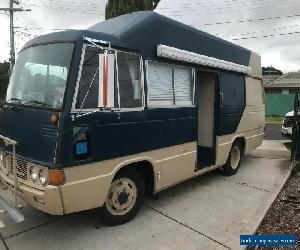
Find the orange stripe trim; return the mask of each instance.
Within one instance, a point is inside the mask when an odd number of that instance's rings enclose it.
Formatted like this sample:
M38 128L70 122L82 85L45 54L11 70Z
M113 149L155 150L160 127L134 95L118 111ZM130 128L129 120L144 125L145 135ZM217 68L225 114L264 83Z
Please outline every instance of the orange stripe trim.
M108 80L108 72L109 68L108 61L108 56L106 56L106 97L105 95L106 99L106 107L108 104L108 94L109 88L108 83L109 85Z
M106 107L107 105L107 89L108 85L107 87L108 81L108 58L109 57L105 56L103 58L103 92L102 90L103 96L103 106Z

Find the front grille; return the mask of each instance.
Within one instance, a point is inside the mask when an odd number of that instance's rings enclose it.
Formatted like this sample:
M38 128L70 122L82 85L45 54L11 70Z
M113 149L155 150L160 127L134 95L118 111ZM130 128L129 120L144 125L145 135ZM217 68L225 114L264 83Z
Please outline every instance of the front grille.
M23 180L27 180L28 176L28 162L20 159L16 159L16 165L17 173L17 177L23 179ZM13 158L11 155L7 155L5 157L4 155L3 167L7 170L5 171L9 172L13 173Z
M284 118L283 126L286 127L292 127L293 123L293 121L294 117L290 117L288 116Z

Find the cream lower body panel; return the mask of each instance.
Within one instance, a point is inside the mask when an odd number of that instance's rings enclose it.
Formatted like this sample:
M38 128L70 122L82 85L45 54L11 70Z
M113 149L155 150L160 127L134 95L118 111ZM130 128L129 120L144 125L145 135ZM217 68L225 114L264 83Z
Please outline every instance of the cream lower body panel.
M232 134L217 137L217 156L216 165L223 165L226 163L232 144L236 138L245 138L245 146L244 153L247 154L253 150L261 145L264 136L265 118L265 109L264 105L248 105L245 109L236 132Z
M62 215L64 214L59 188L54 186L48 186L43 190L39 190L35 188L29 186L23 183L19 183L18 187L18 191L17 193L19 197L31 206L49 214L56 215ZM0 178L3 183L13 188L14 182L12 178L7 176L3 171L0 171ZM5 192L10 192L10 190L6 190Z
M48 186L43 190L39 190L23 185L19 186L19 196L23 199L30 205L49 214L58 215L67 214L84 210L100 207L104 204L110 185L116 173L123 167L133 163L144 161L150 162L153 168L154 188L155 193L175 185L183 181L210 171L222 164L205 168L195 172L196 154L196 142L189 143L151 151L110 160L73 167L64 169L66 177L66 183L60 187ZM218 147L218 155L227 155L224 159L226 161L231 144L227 139L234 138L234 135L229 135L218 138L219 142L223 140L227 141ZM249 140L249 148L255 148L259 141L253 136ZM0 177L5 181L12 185L13 181L0 172ZM224 151L220 154L220 148ZM36 198L44 202L38 202Z
M171 186L175 185L175 184L192 177L194 175L196 160L196 145L195 147L195 151L190 152L170 158L165 159L161 161L155 162L155 167L156 173L159 173L159 180L157 177L156 189L156 193Z
M101 207L104 203L111 183L116 173L123 167L136 162L147 161L152 165L154 174L154 192L157 192L191 177L195 175L196 149L196 142L192 142L184 144L141 153L95 163L87 164L81 166L66 168L64 169L66 177L66 183L60 187L61 189L62 201L65 214L94 208Z
M153 170L154 189L154 193L171 186L184 180L193 177L194 173L196 158L196 142L193 142L141 153L124 157L67 168L64 169L66 178L66 183L58 187L54 186L46 186L42 191L22 183L18 185L18 196L24 200L28 204L40 210L53 215L61 215L90 209L100 207L104 204L111 183L115 175L121 168L130 164L145 161L149 162L152 166ZM0 178L5 183L13 187L13 179L0 170Z
M245 131L241 133L236 133L228 135L217 137L217 156L216 165L224 165L226 162L228 158L232 145L236 138L244 138L245 140L245 145L244 154L248 154L249 153L261 145L262 141L264 137L264 133L263 129L254 129L256 130L249 131Z

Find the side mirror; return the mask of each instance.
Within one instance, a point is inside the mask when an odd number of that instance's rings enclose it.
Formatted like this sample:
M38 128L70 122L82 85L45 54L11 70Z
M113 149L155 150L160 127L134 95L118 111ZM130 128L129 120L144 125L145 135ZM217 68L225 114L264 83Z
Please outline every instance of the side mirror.
M113 54L99 54L99 86L98 107L101 108L113 108L115 107L114 102L115 78L114 80L115 72L115 55Z

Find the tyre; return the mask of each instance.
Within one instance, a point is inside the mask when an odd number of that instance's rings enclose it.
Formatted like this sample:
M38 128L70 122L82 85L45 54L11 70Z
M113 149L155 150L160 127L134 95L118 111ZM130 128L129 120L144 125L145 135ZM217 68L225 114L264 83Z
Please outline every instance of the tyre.
M102 222L106 225L113 226L120 225L130 221L134 218L141 208L144 202L145 192L145 186L143 177L134 169L126 169L117 173L111 184L106 198L105 203L101 209L100 207L100 218Z
M234 141L231 148L227 161L223 166L221 170L223 174L229 176L233 175L237 173L240 166L242 154L243 154L243 150L240 142L238 141Z

